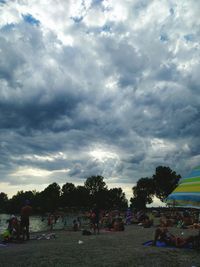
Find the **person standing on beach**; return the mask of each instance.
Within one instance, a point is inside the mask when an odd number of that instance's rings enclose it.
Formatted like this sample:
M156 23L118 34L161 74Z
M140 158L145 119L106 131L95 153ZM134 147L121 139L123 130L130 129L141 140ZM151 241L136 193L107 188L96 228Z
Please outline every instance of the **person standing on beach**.
M23 240L25 240L25 236L26 236L26 240L29 240L30 238L29 229L29 225L30 223L29 218L32 212L32 207L30 205L30 201L28 200L26 200L24 205L21 210L21 220L20 227L22 232L23 238Z
M52 214L51 213L48 217L48 226L50 227L50 231L54 230L53 229L53 227L55 220L54 215Z
M98 213L100 213L98 208L96 205L91 212L90 217L91 225L93 229L94 233L95 235L96 233L96 229L98 234L99 234L99 220L100 214Z

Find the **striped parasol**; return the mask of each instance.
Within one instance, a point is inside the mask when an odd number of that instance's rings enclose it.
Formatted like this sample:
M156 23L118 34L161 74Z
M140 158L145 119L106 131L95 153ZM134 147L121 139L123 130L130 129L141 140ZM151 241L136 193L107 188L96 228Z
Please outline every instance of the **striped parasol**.
M183 207L200 208L200 166L198 166L191 171L187 177L180 179L179 183L175 190L167 197L166 202L167 204L179 207Z

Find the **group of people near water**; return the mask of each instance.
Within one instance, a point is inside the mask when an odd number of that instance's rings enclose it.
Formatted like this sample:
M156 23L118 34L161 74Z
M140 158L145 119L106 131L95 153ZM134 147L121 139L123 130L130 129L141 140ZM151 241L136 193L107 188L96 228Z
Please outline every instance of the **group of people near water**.
M30 205L30 201L28 200L26 200L20 212L20 219L17 218L17 216L13 215L7 220L8 224L8 226L6 230L4 231L3 236L3 240L4 242L19 241L29 240L30 238L30 234L29 227L30 221L29 219L32 212L32 208Z
M91 210L87 212L82 214L82 216L75 217L72 221L71 224L71 229L69 226L71 220L69 218L68 227L67 226L67 216L62 214L56 213L50 213L47 218L48 229L52 231L55 225L56 225L57 221L59 221L64 224L63 225L63 229L66 230L80 231L81 230L88 230L95 234L99 234L100 228L109 231L124 231L125 227L124 226L125 224L129 224L127 220L130 220L130 216L124 219L124 213L120 213L118 210L108 211L101 210L96 206L94 206ZM70 215L71 218L74 215ZM84 221L83 223L81 222Z
M96 209L91 210L90 215L90 223L91 227L94 233L99 232L100 225L104 230L113 231L124 231L125 225L136 224L144 228L149 228L154 226L154 237L152 245L156 245L157 241L164 242L168 246L172 246L180 248L185 247L189 245L193 248L200 248L200 214L195 211L191 211L183 210L185 211L162 212L164 213L156 212L157 213L150 212L146 213L145 211L141 210L136 212L132 212L130 208L123 215L117 210L106 212L97 213ZM174 235L169 231L169 227L177 227L183 229L199 229L199 233L195 235L190 235L186 237ZM156 226L154 223L154 218L159 218Z
M168 245L179 247L183 247L191 242L194 247L200 247L200 230L198 235L185 237L176 236L169 231L169 227L177 227L183 229L200 229L200 218L199 213L185 210L169 212L169 210L162 213L158 212L159 211L146 213L144 210L133 212L129 207L125 213L116 209L111 211L102 211L95 205L85 216L89 223L89 227L84 224L82 229L82 218L80 217L73 218L71 230L76 231L82 230L83 234L99 234L101 228L107 231L124 231L126 225L136 224L141 227L148 228L154 226L155 228L152 245L156 245L157 241L165 242ZM19 220L14 214L7 220L8 226L6 230L3 234L3 239L5 242L25 240L30 240L29 226L30 222L29 220L32 210L30 203L27 199L21 209ZM50 231L53 230L53 225L55 225L59 218L62 217L62 221L66 226L66 216L52 213L47 218L47 222ZM155 226L154 218L158 217L157 221L159 223Z
M52 231L58 221L62 223L63 223L63 229L66 230L80 231L81 230L88 230L92 232L90 233L98 234L101 228L102 229L109 231L124 231L125 227L123 225L128 224L128 220L130 220L130 218L125 218L124 220L124 213L120 213L118 210L108 211L101 210L96 206L95 206L89 211L84 213L80 216L74 218L71 223L71 228L70 228L70 224L71 218L69 220L67 226L67 216L62 214L54 213L50 213L47 218L48 229ZM73 215L68 216L72 217Z

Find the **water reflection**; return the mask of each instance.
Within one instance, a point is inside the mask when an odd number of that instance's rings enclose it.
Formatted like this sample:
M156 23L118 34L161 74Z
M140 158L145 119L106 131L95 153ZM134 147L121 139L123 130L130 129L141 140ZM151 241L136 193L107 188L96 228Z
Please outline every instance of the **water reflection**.
M30 232L34 232L43 231L49 230L50 228L48 225L48 216L36 216L36 215L30 217ZM71 229L73 225L73 220L80 216L76 214L69 214L65 216L60 216L57 218L56 223L54 221L53 225L53 229L55 230L66 229ZM0 233L1 233L6 230L8 225L7 220L9 219L11 215L7 214L0 214ZM86 219L83 217L81 217L82 221L86 222ZM20 219L20 216L17 216L18 219Z

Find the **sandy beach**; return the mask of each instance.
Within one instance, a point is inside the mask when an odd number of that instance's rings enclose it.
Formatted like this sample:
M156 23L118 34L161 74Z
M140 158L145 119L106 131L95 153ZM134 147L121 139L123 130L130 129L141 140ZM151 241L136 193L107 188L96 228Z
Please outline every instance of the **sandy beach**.
M88 267L97 266L137 266L178 267L178 266L185 267L200 266L200 254L198 250L189 249L147 247L143 246L142 243L152 239L155 228L144 229L136 225L126 226L125 232L107 232L102 230L99 235L83 236L81 232L63 231L58 231L54 232L57 238L48 240L32 240L19 244L10 244L6 247L0 247L0 267L4 266L9 267L13 266L17 267L30 266L38 267L43 266L53 267L68 266L84 266ZM170 228L170 231L180 235L184 232L184 237L198 232L195 230L183 230L175 228ZM32 234L33 238L36 234Z

